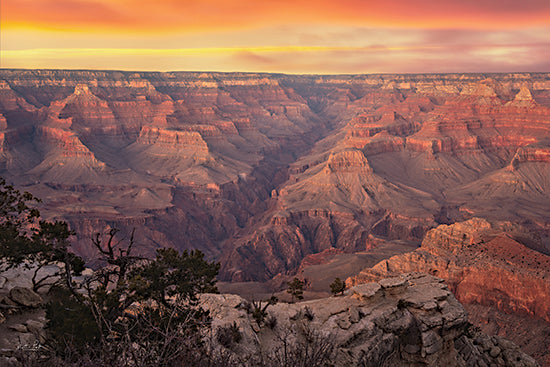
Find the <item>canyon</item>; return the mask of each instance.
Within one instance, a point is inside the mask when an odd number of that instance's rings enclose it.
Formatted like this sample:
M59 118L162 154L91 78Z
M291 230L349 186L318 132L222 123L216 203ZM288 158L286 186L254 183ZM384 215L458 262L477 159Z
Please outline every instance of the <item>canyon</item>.
M496 324L507 338L515 332L524 340L529 330L516 330L504 321L516 317L515 324L535 320L543 334L550 330L550 278L550 73L469 74L341 75L334 76L233 73L82 71L0 69L0 176L43 200L39 205L44 218L66 220L76 232L72 248L92 266L99 266L91 238L95 233L118 227L127 237L135 227L137 249L150 257L157 248L198 249L221 263L220 279L229 282L284 282L290 276L345 256L370 253L391 245L396 249L358 272L347 272L349 286L418 270L444 279L458 300L465 304L476 324L494 330ZM549 346L541 341L537 359L550 364L543 350Z

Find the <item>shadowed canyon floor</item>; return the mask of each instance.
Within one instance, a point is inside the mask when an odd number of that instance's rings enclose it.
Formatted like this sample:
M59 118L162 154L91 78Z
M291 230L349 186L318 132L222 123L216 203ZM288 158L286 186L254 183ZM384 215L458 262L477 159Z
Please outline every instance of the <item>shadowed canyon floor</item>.
M143 73L108 71L0 70L0 75L0 176L43 199L41 210L46 217L66 220L78 234L73 248L93 265L96 255L90 239L94 233L114 226L129 234L135 227L141 253L151 255L157 247L171 246L180 250L196 248L222 263L221 277L230 289L245 289L256 280L255 294L266 289L262 282L282 285L295 272L311 280L311 296L320 296L335 276L362 282L374 274L421 271L443 277L459 300L467 305L479 322L510 336L514 329L503 331L506 317L536 317L548 323L548 263L550 246L550 73L317 76L232 73Z

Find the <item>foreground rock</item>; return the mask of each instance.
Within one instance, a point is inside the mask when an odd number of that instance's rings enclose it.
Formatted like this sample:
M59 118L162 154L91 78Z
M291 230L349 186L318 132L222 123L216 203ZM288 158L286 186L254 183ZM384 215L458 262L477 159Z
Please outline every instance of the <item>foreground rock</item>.
M32 290L28 288L22 287L15 287L10 290L9 295L10 299L18 304L26 307L30 307L34 308L39 307L42 303L42 297Z
M213 317L213 328L218 334L234 325L243 339L230 341L218 338L214 340L214 348L228 354L227 358L237 364L250 364L258 359L280 361L287 354L302 359L310 364L315 363L311 356L327 357L336 366L538 366L537 362L522 352L513 343L501 338L490 337L474 330L468 322L465 310L452 294L442 280L433 276L419 273L410 273L402 276L356 286L348 290L345 296L290 304L281 303L267 307L268 316L261 328L245 309L246 301L236 295L204 295L201 299L204 306L210 310ZM303 353L295 352L301 349L309 351L309 358Z
M509 338L514 338L519 343L528 340L534 345L540 343L544 345L534 355L546 364L550 363L550 343L544 332L550 325L550 257L538 251L531 249L540 247L523 228L505 222L491 223L483 219L475 218L470 220L450 225L442 225L428 232L420 248L412 252L395 256L363 271L355 277L348 279L348 285L358 284L413 271L430 273L443 278L459 301L466 305L479 305L517 316L514 323L504 324L496 330L491 325L495 323L476 314L476 324L489 332L497 332ZM517 317L524 317L526 322L540 325L540 333L532 333L528 330L518 334ZM539 318L538 323L532 322L532 317Z

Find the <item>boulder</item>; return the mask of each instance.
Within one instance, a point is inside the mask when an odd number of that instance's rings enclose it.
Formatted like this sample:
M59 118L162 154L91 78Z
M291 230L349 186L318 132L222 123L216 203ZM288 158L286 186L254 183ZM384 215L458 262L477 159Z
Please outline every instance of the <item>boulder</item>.
M35 308L40 306L42 302L42 297L32 290L28 288L22 287L15 287L10 290L9 294L9 298L13 301L22 306Z
M21 324L14 324L10 326L9 325L9 329L15 331L19 333L27 333L28 331L27 327L25 325Z
M38 321L30 319L25 322L26 328L27 326L28 331L36 335L39 335L43 333L44 324Z
M12 300L7 296L1 296L0 294L0 304L7 306L9 306L15 308L19 307L17 303Z

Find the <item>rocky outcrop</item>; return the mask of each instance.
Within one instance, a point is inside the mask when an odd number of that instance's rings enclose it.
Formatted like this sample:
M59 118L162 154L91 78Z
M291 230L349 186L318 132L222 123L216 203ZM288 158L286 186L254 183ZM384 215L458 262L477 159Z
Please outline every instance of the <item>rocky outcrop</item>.
M532 95L530 91L526 86L522 86L520 90L516 95L513 101L508 102L507 105L513 106L520 107L530 108L535 106L536 104Z
M311 364L330 361L333 366L444 366L539 366L534 359L520 351L516 345L506 339L482 334L470 325L466 312L441 279L427 274L411 273L351 287L341 296L290 304L280 303L269 305L264 320L256 320L250 311L262 302L253 306L240 296L228 294L201 294L198 305L209 311L212 321L204 332L204 341L210 353L222 356L227 365L251 366L263 359L265 365L297 364L304 360ZM15 351L44 341L45 319L43 313L33 311L15 317L0 327L3 333L0 342L0 363L14 360Z
M516 228L503 228L504 224L491 224L484 219L475 219L451 225L442 225L429 231L424 239L420 248L411 253L396 256L386 260L350 279L350 284L356 284L393 274L411 271L427 272L442 277L459 300L464 303L474 303L484 305L490 305L507 312L526 313L550 321L550 257L527 247L513 237L521 235Z
M275 358L279 350L286 347L287 353L299 347L325 354L328 348L335 348L328 356L334 366L394 366L398 365L419 366L488 366L493 364L501 366L537 366L536 361L524 354L513 343L501 338L489 337L470 328L465 311L440 279L426 274L411 273L395 278L382 279L378 282L359 285L347 290L345 296L291 304L281 303L267 307L268 317L277 320L269 326L256 323L243 307L247 303L241 297L230 295L202 295L201 304L212 313L212 328L217 331L235 324L242 338L238 343L212 346L224 350L233 361L250 361L261 355L265 358Z
M60 149L60 155L63 157L75 157L88 158L93 161L97 161L94 155L73 132L57 128L46 126L38 128L36 132L36 139L55 146Z
M195 132L177 131L171 131L158 128L143 127L137 140L137 144L152 145L157 145L165 149L180 149L188 147L192 147L194 150L201 151L208 151L208 146L199 133Z
M452 225L442 225L428 232L420 248L410 253L395 256L361 272L348 280L348 284L360 284L389 276L412 271L426 272L443 278L459 301L468 306L483 307L505 314L510 314L514 321L509 323L500 323L498 330L502 335L519 340L527 338L538 338L529 336L533 328L538 328L542 331L547 329L550 324L550 257L534 249L541 249L539 240L524 228L508 223L490 223L485 220L477 218ZM476 312L475 323L485 330L494 330L491 321L494 317L480 314ZM539 341L543 346L534 352L541 361L546 361L550 357L543 341ZM535 324L530 330L517 330L520 322Z
M542 146L538 146L528 146L520 148L517 150L508 168L511 170L517 169L519 165L523 163L530 162L550 163L550 147Z
M362 152L358 150L350 150L336 153L331 153L328 158L327 163L325 169L327 173L350 172L358 174L367 174L372 172L372 169L369 165L367 160Z

